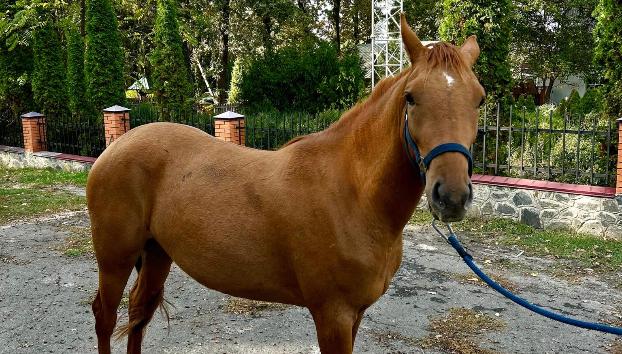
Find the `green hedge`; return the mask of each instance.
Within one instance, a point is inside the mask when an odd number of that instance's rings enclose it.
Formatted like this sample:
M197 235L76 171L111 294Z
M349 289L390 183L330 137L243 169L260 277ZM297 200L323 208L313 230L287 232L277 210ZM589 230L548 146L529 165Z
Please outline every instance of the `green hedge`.
M259 107L284 111L300 111L317 112L332 108L341 109L352 106L360 99L365 89L364 75L359 57L356 53L344 54L341 58L333 46L326 42L284 47L258 58L236 62L233 74L230 100L234 103L240 103L253 108Z

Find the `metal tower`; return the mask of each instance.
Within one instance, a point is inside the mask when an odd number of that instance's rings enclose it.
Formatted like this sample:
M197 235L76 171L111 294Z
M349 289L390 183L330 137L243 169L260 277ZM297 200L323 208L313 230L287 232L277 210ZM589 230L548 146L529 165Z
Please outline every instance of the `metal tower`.
M401 39L400 15L403 10L403 0L372 0L372 33L371 38L372 42L371 47L371 70L372 88L384 77L392 76L400 72L404 66L403 44Z

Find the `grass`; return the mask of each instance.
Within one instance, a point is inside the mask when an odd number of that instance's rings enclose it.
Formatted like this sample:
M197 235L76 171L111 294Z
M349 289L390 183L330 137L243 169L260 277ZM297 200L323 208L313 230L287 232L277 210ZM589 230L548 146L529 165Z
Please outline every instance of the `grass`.
M451 308L446 314L430 318L428 328L430 334L422 338L414 338L392 330L386 330L380 331L371 329L370 334L380 343L399 341L413 348L418 348L421 353L424 349L429 350L440 351L446 353L471 354L494 354L495 352L480 346L483 342L481 337L485 332L498 331L505 328L505 324L502 320L474 310L463 308Z
M93 248L91 236L90 229L89 227L83 227L71 226L66 228L71 234L65 239L63 244L58 248L65 256L72 257L80 257L86 255L90 255L94 253Z
M413 224L422 225L430 225L433 220L432 216L430 212L426 210L417 208L411 217L409 221L409 223Z
M48 169L44 170L30 169L12 169L0 168L0 215L0 225L11 221L63 211L71 211L84 209L86 202L85 198L66 191L58 190L53 187L70 185L83 187L86 183L87 172L81 172L75 173Z
M542 230L507 219L470 219L458 225L460 230L477 239L484 241L488 239L506 246L519 246L532 255L541 256L549 256L560 259L578 261L582 266L605 271L612 271L619 270L622 265L622 242L587 234L583 234L565 230Z
M60 170L48 169L36 169L32 168L18 169L9 169L0 167L0 175L2 175L0 182L2 186L7 186L17 184L23 184L36 187L63 185L71 185L85 187L86 183L88 172L69 172Z
M229 297L226 305L224 310L228 313L239 314L243 314L253 316L258 316L261 312L268 311L278 311L287 309L289 305L252 300L241 298L233 297Z
M0 224L24 218L62 211L80 210L85 207L85 198L66 192L57 191L53 192L34 189L27 189L19 188L11 189L0 187Z
M454 228L458 234L463 233L479 243L495 243L505 246L517 246L523 248L528 255L539 256L548 256L560 259L577 261L581 266L603 271L617 271L622 265L622 242L587 234L583 234L568 230L549 230L537 229L513 220L498 218L483 219L479 218L469 218L462 222L455 224ZM423 225L431 223L432 218L429 212L417 209L411 218L410 223Z
M505 323L499 319L490 316L486 314L463 308L451 308L448 313L440 317L432 318L429 324L429 328L432 334L418 341L423 349L438 349L445 352L466 354L487 353L496 353L493 351L479 347L482 341L478 337L488 331L497 331L505 327Z

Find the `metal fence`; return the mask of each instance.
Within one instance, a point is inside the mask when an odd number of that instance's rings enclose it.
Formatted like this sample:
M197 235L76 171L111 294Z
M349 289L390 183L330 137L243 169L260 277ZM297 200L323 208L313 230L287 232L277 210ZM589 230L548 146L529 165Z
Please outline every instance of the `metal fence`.
M22 128L21 117L10 110L0 111L0 145L21 147L23 144L23 133Z
M576 114L549 109L528 110L524 108L513 107L505 108L499 105L485 108L481 112L477 139L471 148L474 158L475 172L480 174L506 176L580 184L614 186L616 178L617 146L618 136L615 124L611 119L595 114ZM340 111L331 111L318 114L294 113L247 113L245 123L245 138L247 146L259 149L274 150L295 137L323 130L340 117ZM106 143L101 119L90 120L68 117L48 117L46 137L48 150L57 152L96 157L105 149ZM129 120L132 128L148 123L160 121L170 121L192 126L214 135L214 114L192 110L163 114L150 104L139 104L132 107ZM20 118L8 112L0 112L0 145L23 146L21 122ZM220 107L218 111L222 111L236 107Z
M131 107L130 118L130 127L133 128L146 124L156 122L173 122L192 126L202 130L214 136L214 120L213 115L205 112L197 111L193 109L180 111L169 113L165 113L158 111L154 105L148 104L138 104Z
M106 142L104 136L104 128L101 119L94 118L90 119L77 117L69 115L63 116L52 116L46 117L45 132L41 135L46 137L45 145L48 151L70 154L95 157L99 156L104 150L106 146Z
M340 117L338 111L320 114L294 113L285 114L279 113L248 114L245 118L245 145L254 148L268 150L273 150L278 148L292 139L298 136L312 133L324 130L332 123Z
M596 114L576 114L536 108L534 112L523 108L512 107L504 109L498 105L491 109L487 108L482 110L476 143L471 147L475 162L475 172L480 174L506 176L580 184L611 186L615 184L618 133L614 123L610 118Z

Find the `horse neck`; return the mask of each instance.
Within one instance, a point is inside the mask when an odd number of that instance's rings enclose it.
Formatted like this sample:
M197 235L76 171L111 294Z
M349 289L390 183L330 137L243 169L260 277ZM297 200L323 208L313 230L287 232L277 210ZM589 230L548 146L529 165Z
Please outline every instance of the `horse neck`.
M345 143L341 145L345 151L339 156L348 161L339 161L340 165L351 167L352 182L358 192L359 200L375 215L370 215L371 219L383 224L394 232L400 232L411 216L422 194L423 186L416 171L410 164L404 150L402 139L404 104L402 96L407 75L400 75L390 87L376 95L372 94L369 100L346 114L335 134Z

